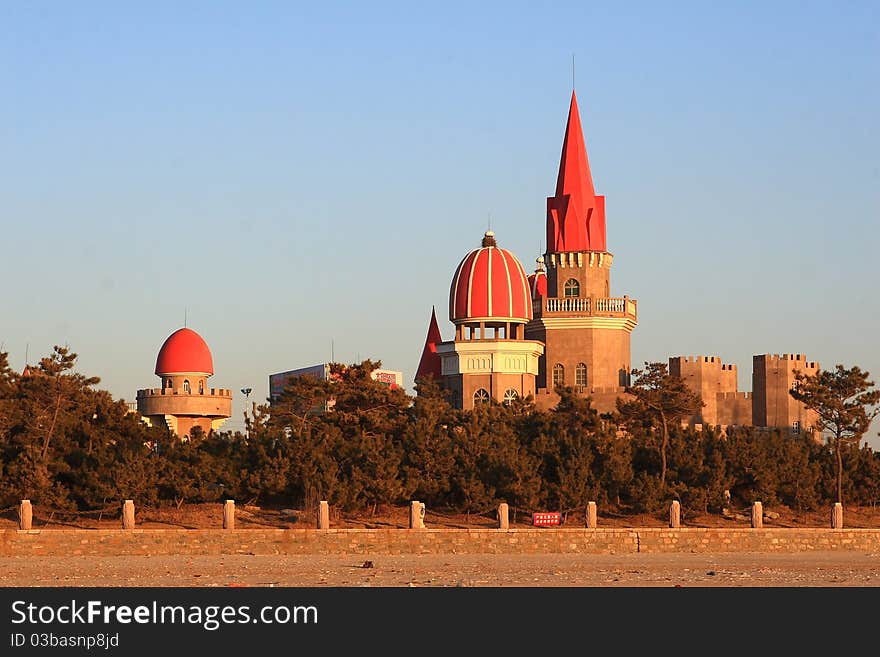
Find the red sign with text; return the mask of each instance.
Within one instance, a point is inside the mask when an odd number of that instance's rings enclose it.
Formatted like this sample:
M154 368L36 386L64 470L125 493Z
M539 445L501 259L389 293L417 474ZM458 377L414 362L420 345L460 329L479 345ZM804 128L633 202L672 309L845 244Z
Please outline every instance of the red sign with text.
M543 512L541 513L533 513L533 519L532 517L533 526L553 526L561 524L561 514L558 512Z

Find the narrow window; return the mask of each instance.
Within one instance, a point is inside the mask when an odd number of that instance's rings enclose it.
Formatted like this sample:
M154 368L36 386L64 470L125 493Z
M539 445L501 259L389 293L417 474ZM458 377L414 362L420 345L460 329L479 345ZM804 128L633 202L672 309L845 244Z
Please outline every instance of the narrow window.
M189 380L184 380L183 385L183 389L185 394L189 394L191 391L190 384Z
M553 382L554 388L557 387L564 386L565 382L565 372L564 367L561 363L557 363L553 368Z
M204 380L200 380L199 383L199 394L202 395L204 394Z
M587 386L587 366L583 363L579 363L576 367L576 378L575 383L578 388L581 392L585 390Z

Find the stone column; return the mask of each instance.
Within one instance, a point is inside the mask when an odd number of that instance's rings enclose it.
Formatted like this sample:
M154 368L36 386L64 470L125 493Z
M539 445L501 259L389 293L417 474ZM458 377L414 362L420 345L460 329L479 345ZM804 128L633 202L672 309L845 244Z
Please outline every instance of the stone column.
M843 508L841 503L838 502L833 505L831 513L831 525L832 529L843 529Z
M235 527L235 504L234 500L226 500L223 509L223 529L233 530Z
M509 508L507 503L500 503L498 507L498 515L499 529L504 530L509 529Z
M317 529L330 529L329 512L329 505L327 501L319 501L317 512Z
M32 506L30 500L21 500L21 502L18 510L19 520L19 530L28 530L32 529Z
M424 529L425 505L417 501L411 501L409 520L409 529Z
M753 503L751 513L751 527L754 528L759 529L763 527L763 513L762 502L758 501Z
M680 528L680 502L676 500L673 500L670 506L669 519L669 528Z
M122 509L122 521L123 529L133 529L135 526L135 508L132 500L125 500Z
M597 527L597 506L594 501L590 501L587 505L586 516L586 524L587 528L594 529Z

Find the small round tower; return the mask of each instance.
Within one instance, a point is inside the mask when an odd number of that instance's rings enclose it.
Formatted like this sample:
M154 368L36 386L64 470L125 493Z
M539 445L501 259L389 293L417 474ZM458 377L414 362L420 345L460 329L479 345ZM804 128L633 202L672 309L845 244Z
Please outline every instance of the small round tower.
M524 338L524 327L532 318L532 300L528 278L520 262L511 252L498 247L493 231L486 231L479 248L470 251L458 264L450 286L449 319L456 326L455 340L436 344L436 351L441 361L441 381L450 392L456 407L468 409L480 404L494 401L507 403L535 393L535 377L538 371L538 358L543 352L542 343Z
M164 424L168 429L182 438L188 437L197 425L206 434L218 429L232 414L232 393L230 389L208 388L208 378L214 374L213 359L208 345L198 333L188 328L182 328L169 335L159 350L154 371L161 381L161 388L137 390L137 410L148 424Z

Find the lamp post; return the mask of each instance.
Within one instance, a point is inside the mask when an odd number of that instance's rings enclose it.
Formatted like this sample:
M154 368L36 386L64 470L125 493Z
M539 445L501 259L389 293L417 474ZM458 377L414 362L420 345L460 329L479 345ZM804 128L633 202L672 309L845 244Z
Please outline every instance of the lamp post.
M247 408L248 404L249 396L252 391L251 387L241 388L241 392L245 395L246 399L244 414L245 416L245 422L246 438L249 438L249 431L247 425Z

